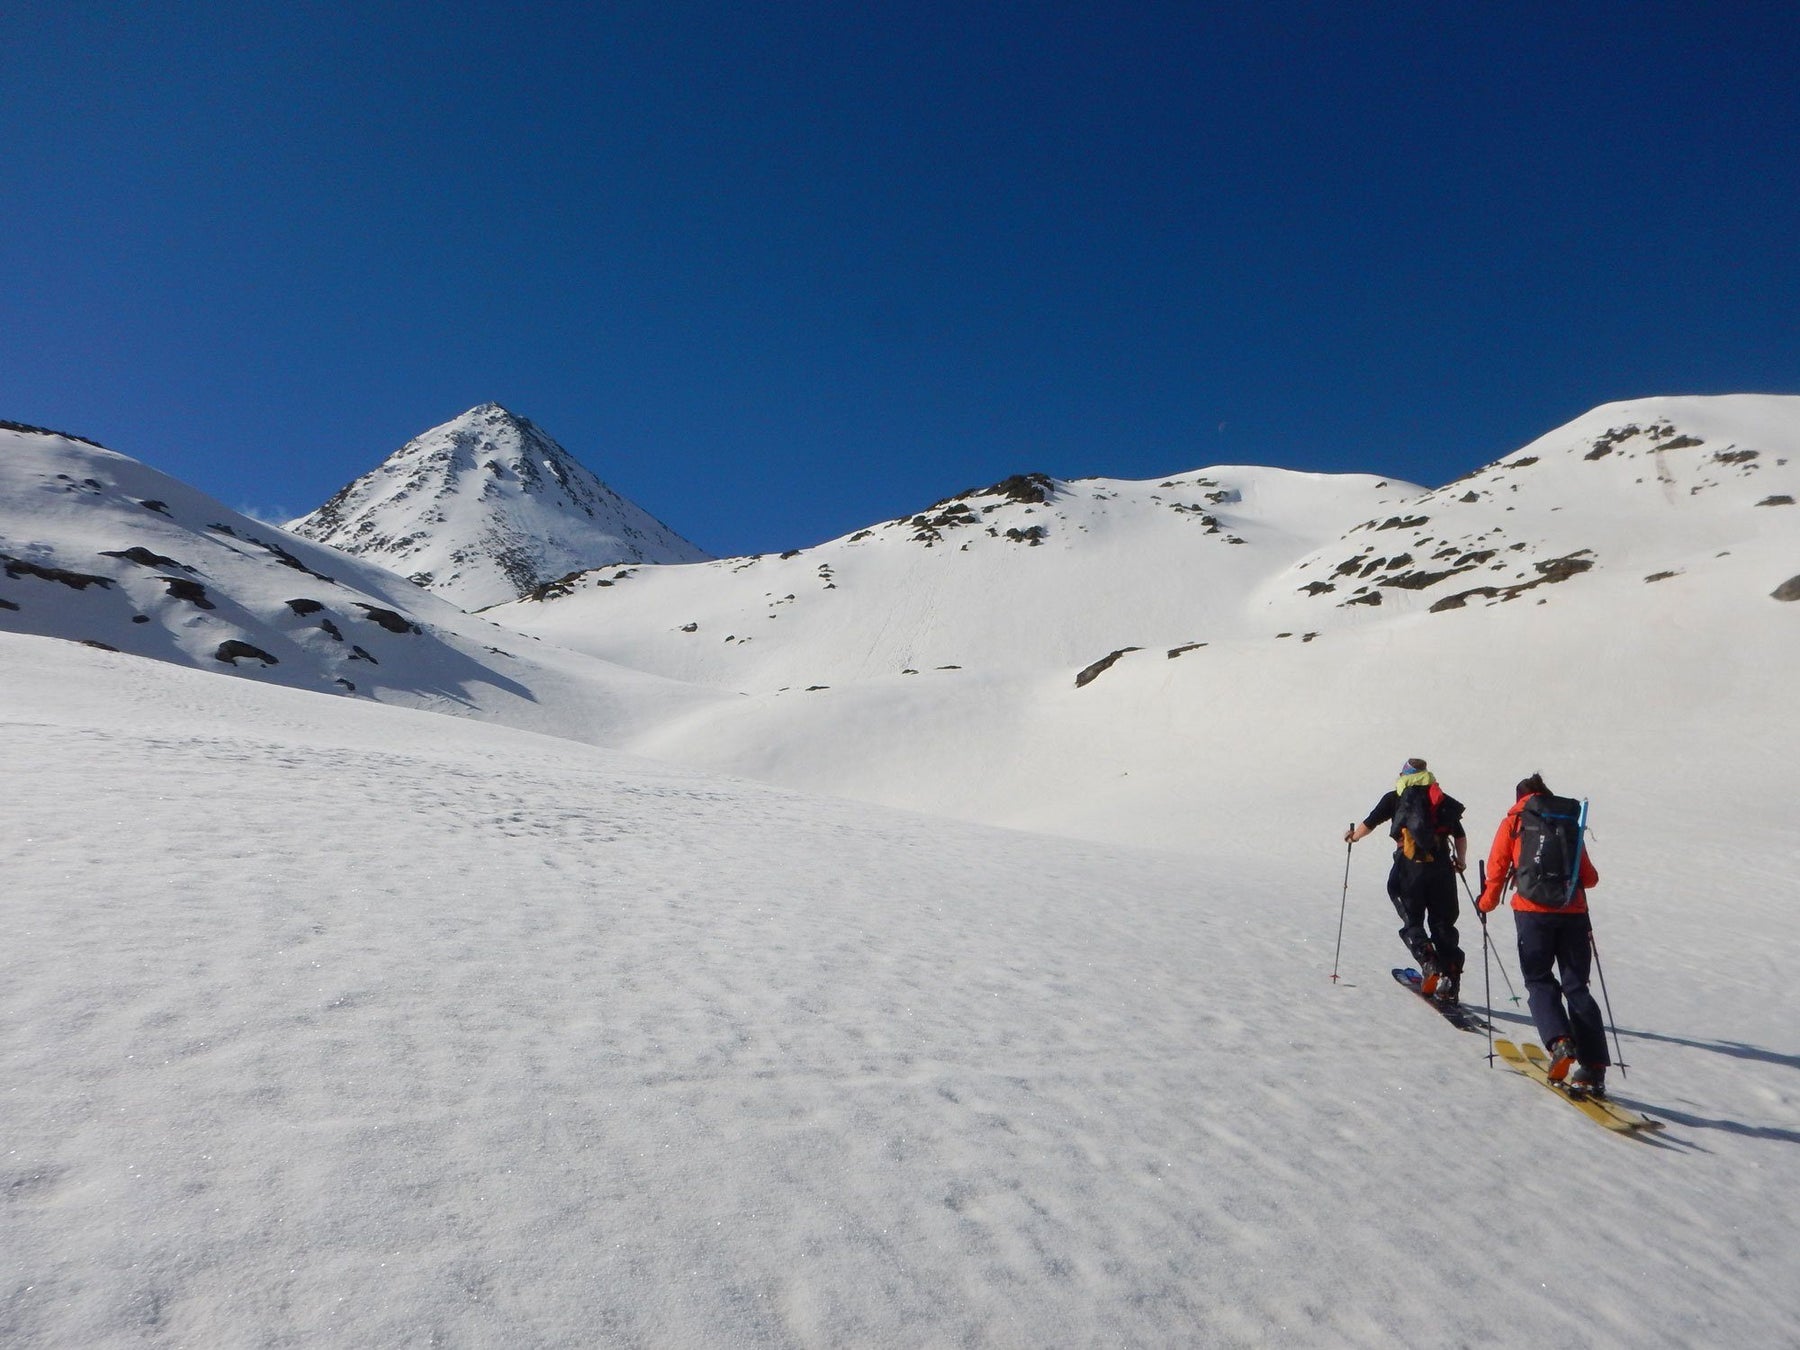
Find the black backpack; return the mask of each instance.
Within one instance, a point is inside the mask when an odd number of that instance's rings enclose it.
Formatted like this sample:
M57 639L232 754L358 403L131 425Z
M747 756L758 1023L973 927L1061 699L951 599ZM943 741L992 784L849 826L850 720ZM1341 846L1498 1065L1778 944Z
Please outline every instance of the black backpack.
M1438 845L1439 815L1432 802L1429 785L1416 784L1406 788L1399 796L1392 822L1391 834L1402 857L1415 862L1427 863L1435 860Z
M1540 794L1528 798L1520 812L1517 859L1513 879L1514 889L1522 898L1547 908L1561 909L1571 903L1578 889L1585 804L1577 800Z

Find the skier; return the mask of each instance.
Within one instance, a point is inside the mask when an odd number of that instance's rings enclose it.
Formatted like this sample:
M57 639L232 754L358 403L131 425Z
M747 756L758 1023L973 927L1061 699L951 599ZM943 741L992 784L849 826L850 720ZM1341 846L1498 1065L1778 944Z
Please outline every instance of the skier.
M1461 821L1464 805L1444 793L1422 758L1408 758L1391 792L1386 793L1362 823L1349 828L1344 837L1351 845L1369 835L1381 824L1391 822L1396 847L1387 885L1389 896L1403 922L1399 934L1418 963L1423 978L1421 991L1448 1003L1458 1003L1464 955L1458 943L1456 875L1466 867L1466 837Z
M1591 926L1585 891L1600 879L1584 848L1580 850L1578 877L1565 904L1542 904L1514 891L1512 898L1520 967L1535 1025L1551 1058L1548 1077L1590 1095L1603 1096L1606 1067L1610 1063L1602 1014L1588 987L1592 957ZM1533 797L1552 797L1540 774L1534 774L1516 784L1516 800L1496 831L1488 861L1485 885L1477 904L1483 914L1494 911L1519 866L1525 809Z

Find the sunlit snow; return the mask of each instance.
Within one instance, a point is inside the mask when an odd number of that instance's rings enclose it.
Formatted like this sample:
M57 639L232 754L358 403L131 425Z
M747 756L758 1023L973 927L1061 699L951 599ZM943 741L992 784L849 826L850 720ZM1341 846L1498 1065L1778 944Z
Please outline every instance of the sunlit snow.
M1786 1345L1800 1319L1790 1198L1800 1187L1800 828L1793 816L1800 603L1777 597L1800 569L1800 400L1744 397L1611 404L1445 488L1217 467L1142 484L1063 482L1042 501L974 495L793 557L591 573L558 597L473 617L366 563L254 524L128 458L52 435L0 431L0 738L12 792L0 971L0 1345ZM1524 772L1592 801L1596 934L1628 1068L1614 1094L1667 1124L1652 1142L1605 1134L1400 991L1383 840L1341 843L1409 754L1429 756L1484 844ZM1505 913L1490 968L1496 1033L1529 1040ZM280 658L224 662L231 640Z

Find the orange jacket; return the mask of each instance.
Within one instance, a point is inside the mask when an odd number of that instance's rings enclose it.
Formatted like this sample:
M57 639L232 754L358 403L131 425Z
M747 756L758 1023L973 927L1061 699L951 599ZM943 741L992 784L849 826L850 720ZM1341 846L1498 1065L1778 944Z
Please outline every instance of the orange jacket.
M1497 829L1487 862L1485 886L1476 905L1484 914L1496 908L1517 863L1519 848L1520 814L1531 793L1517 800ZM1512 907L1519 911L1539 913L1584 913L1587 909L1585 889L1598 883L1599 877L1584 847L1581 852L1579 885L1571 902L1560 908L1540 905L1513 892Z

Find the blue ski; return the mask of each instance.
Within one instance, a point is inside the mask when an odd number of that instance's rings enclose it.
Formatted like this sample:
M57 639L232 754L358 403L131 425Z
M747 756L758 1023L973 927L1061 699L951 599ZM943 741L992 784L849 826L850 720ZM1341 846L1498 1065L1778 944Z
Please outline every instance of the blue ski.
M1459 1003L1447 1003L1424 993L1422 987L1423 977L1416 968L1393 968L1391 973L1396 982L1408 989L1451 1024L1461 1030L1480 1033L1485 1032L1489 1027L1482 1015Z

